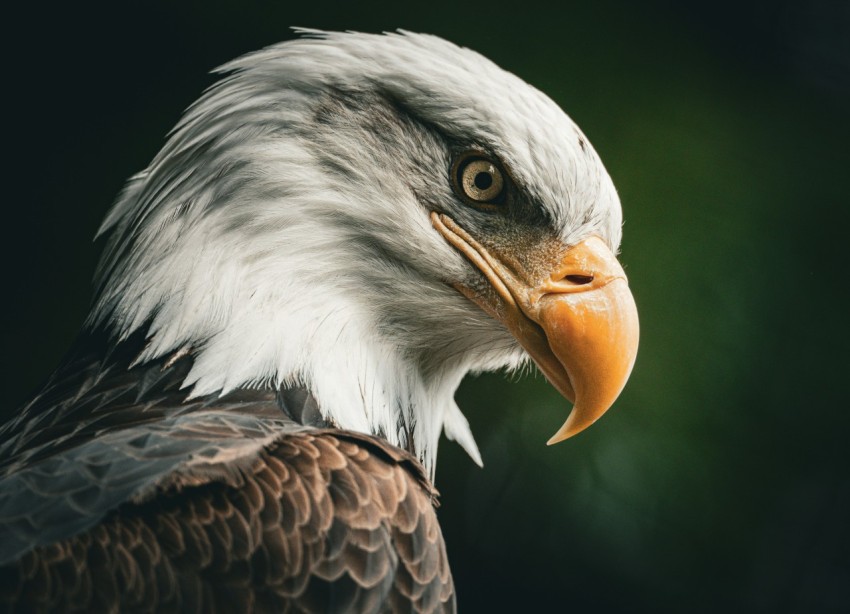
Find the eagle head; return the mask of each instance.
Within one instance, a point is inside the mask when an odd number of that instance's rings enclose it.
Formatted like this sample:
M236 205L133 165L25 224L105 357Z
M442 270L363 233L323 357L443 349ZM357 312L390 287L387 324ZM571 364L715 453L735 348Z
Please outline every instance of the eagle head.
M240 387L305 387L313 395L324 418L342 428L377 434L413 452L433 471L438 440L443 429L481 463L467 422L452 398L466 372L520 367L530 356L553 385L576 406L552 441L563 439L588 426L613 403L630 373L637 347L637 314L622 270L615 257L621 236L621 207L610 177L587 139L565 113L544 94L477 54L436 37L404 32L382 35L301 31L302 37L245 56L217 69L225 76L190 107L148 168L131 178L99 231L110 236L97 276L97 296L88 325L109 327L117 341L145 327L149 340L140 363L178 352L192 354L193 366L184 383L192 396L224 393Z

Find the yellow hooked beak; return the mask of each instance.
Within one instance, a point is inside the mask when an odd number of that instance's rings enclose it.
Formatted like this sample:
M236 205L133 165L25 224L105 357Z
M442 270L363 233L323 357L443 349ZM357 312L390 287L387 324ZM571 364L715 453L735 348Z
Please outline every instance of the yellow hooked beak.
M623 270L613 253L600 238L593 236L566 250L558 264L549 275L530 284L526 280L528 271L512 271L445 214L431 213L433 226L484 274L502 301L498 303L463 286L456 286L460 291L505 325L527 351L546 377L574 406L565 423L549 441L550 445L571 437L591 425L609 409L621 392L631 372L636 357L639 335L637 310Z

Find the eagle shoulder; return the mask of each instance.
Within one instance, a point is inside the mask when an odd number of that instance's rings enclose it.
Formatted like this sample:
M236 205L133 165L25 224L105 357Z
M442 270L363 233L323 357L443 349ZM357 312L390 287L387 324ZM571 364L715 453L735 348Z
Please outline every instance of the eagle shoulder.
M96 526L73 537L31 550L13 565L3 568L2 599L17 608L107 611L125 610L238 611L321 611L326 612L455 611L453 584L434 505L435 493L417 460L406 453L370 436L325 429L288 434L268 446L249 464L227 481L212 481L195 485L177 480L143 502L126 502Z

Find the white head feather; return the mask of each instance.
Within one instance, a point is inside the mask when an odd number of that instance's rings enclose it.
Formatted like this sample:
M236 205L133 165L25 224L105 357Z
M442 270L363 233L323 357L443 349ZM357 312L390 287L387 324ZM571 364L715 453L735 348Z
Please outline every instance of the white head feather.
M431 226L428 215L433 208L458 206L447 178L453 147L470 145L492 152L510 167L516 183L541 207L561 238L569 244L595 231L616 250L620 239L620 209L616 193L600 161L571 120L545 95L473 52L432 36L405 33L385 35L308 32L307 36L247 55L218 70L228 74L188 110L150 166L129 181L99 232L112 234L98 274L98 296L89 324L107 324L122 338L150 322L150 343L140 361L150 360L189 346L196 360L186 382L194 396L227 392L236 388L299 384L310 388L324 416L344 428L381 435L394 444L412 449L433 472L440 431L459 441L480 465L480 457L466 420L452 398L466 372L518 366L525 355L505 329L443 282L470 276L470 266Z

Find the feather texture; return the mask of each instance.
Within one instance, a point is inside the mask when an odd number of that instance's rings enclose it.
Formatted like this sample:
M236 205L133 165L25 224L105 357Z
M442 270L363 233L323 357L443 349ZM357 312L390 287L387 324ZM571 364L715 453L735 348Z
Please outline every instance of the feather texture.
M102 359L96 342L89 337L33 403L4 432L3 469L0 486L0 600L11 611L352 611L377 612L395 608L426 612L454 610L454 591L434 507L436 494L417 459L375 437L298 423L314 403L304 391L239 391L225 397L196 398L189 401L179 387L192 360L188 355L130 367L145 338L136 334Z
M233 480L191 484L176 482L145 503L125 503L92 529L28 552L18 563L2 568L2 599L12 610L237 612L290 611L309 612L454 611L454 593L442 538L432 502L432 493L421 467L412 457L366 436L327 431L285 435L262 452Z

